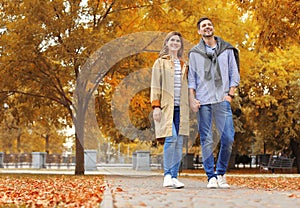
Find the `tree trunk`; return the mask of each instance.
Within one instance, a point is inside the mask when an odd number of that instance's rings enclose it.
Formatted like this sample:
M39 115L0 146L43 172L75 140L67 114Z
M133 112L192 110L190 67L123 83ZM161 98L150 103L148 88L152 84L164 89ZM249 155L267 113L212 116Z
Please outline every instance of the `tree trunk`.
M76 143L76 160L75 175L84 175L84 152L83 139L80 135L78 136L76 131L75 135Z
M290 146L294 156L296 157L296 159L297 173L300 173L300 146L299 142L294 140L295 139L291 139L290 142Z
M75 127L75 137L76 143L75 141L76 149L76 160L75 175L84 175L84 139L85 135L84 131L85 125L85 118L86 106L84 102L87 99L83 99L85 98L82 94L84 93L81 93L81 96L77 95L78 97L76 98L78 103L77 107L78 107L76 115L76 117L73 117L73 119Z
M17 138L17 152L20 153L21 151L21 134L18 133Z
M48 155L49 153L49 136L50 138L49 134L46 134L45 139L45 151Z
M17 152L20 153L21 153L21 138L22 132L21 128L18 128L17 141Z

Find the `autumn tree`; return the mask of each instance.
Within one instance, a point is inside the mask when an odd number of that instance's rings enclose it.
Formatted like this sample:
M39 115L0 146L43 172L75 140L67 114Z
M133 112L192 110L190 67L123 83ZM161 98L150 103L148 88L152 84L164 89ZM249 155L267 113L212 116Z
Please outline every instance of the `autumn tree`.
M28 97L33 97L55 103L63 107L64 111L57 115L57 118L66 118L66 123L71 124L76 117L72 100L72 93L81 68L92 52L110 40L128 33L144 30L159 30L162 24L160 24L170 9L168 2L152 1L102 1L98 0L85 2L60 0L50 1L28 0L14 0L10 1L2 0L0 4L1 24L2 32L0 41L1 49L1 95L5 98L21 94ZM83 174L84 170L83 151L84 147L83 138L79 138L76 130L76 167L75 174ZM174 22L183 17L183 12L178 10L180 14ZM167 21L172 21L170 16Z
M56 119L63 118L67 124L71 124L73 115L72 108L72 91L81 65L85 60L91 50L95 45L95 38L97 43L101 42L100 34L95 23L100 23L100 22L89 20L90 25L94 24L94 28L90 29L84 28L87 23L80 21L80 15L89 14L90 10L80 5L80 1L28 1L1 1L1 25L4 31L1 37L1 47L2 76L3 82L0 84L3 85L1 94L11 96L16 94L20 94L54 103L63 107L64 111L60 111ZM78 154L79 168L78 172L82 173L83 167L83 151L82 154ZM107 10L109 6L103 8L102 12ZM101 35L104 37L104 31Z
M31 98L33 97L27 98L23 95L14 95L5 100L5 103L2 110L1 129L0 137L2 145L1 150L8 153L20 153L36 151L49 152L62 152L62 145L64 141L64 136L59 134L58 129L63 129L66 125L59 121L56 114L60 111L61 108L55 110L55 106L48 105L52 103L44 103ZM41 105L37 107L35 104Z
M74 89L87 61L97 50L113 40L132 33L147 31L155 31L168 32L172 30L179 30L190 44L186 44L186 59L189 48L198 42L200 38L196 28L196 23L201 16L208 16L212 18L216 29L216 34L228 41L240 50L241 64L241 83L237 98L233 104L234 117L236 132L236 144L243 142L244 149L235 147L241 151L246 151L257 132L267 141L267 135L274 135L279 139L287 138L299 142L299 122L297 100L297 89L299 82L297 58L299 42L298 36L299 30L299 2L290 0L280 1L276 0L256 1L180 1L142 0L133 2L128 0L112 1L93 0L89 1L76 1L56 0L52 1L26 0L0 0L0 25L1 29L0 44L0 82L1 88L0 97L2 105L1 111L4 111L3 104L10 101L9 107L16 106L19 113L23 111L33 115L31 111L21 107L19 103L23 103L27 108L31 105L43 115L42 120L37 116L28 117L21 115L23 123L40 122L46 129L61 128L65 125L57 124L62 121L71 126L81 120L74 102ZM102 135L120 141L128 141L129 138L117 129L112 116L114 94L120 91L132 90L132 86L118 86L124 78L144 68L150 69L160 47L154 47L152 53L129 55L105 71L105 65L99 66L100 76L93 84L84 79L81 84L92 87L89 96L95 96L95 111ZM150 138L149 105L149 90L144 89L134 94L128 106L130 121L142 134L137 137ZM90 144L76 128L76 165L75 174L84 174L84 151ZM145 82L150 76L146 69L139 78ZM104 54L107 62L115 58L115 54ZM119 53L128 44L124 41L120 44ZM262 130L276 128L276 133ZM52 106L51 110L42 107L43 105ZM292 127L284 126L288 120ZM95 128L87 131L97 131ZM144 41L149 41L145 36Z
M298 60L299 58L299 2L290 0L281 1L275 0L268 0L264 1L236 1L238 6L244 13L245 20L252 20L252 32L247 33L248 38L248 47L250 52L246 52L248 61L243 63L249 63L245 68L244 80L240 89L240 95L243 100L243 110L246 116L246 125L256 131L256 139L266 144L271 152L276 150L283 151L289 148L297 159L298 172L300 172L300 152L296 150L299 149L299 94L298 90L300 81Z
M123 35L140 31L163 31L178 30L182 32L186 39L194 43L198 42L199 38L195 25L199 17L205 15L213 17L222 34L226 37L235 37L234 43L242 43L243 37L239 35L233 36L241 25L237 8L228 2L224 2L216 4L212 1L204 3L200 1L140 1L136 2L126 1L89 1L85 3L78 1L65 1L61 0L51 1L26 0L22 1L17 0L9 1L2 0L0 5L2 18L0 24L3 29L0 42L1 47L2 79L2 97L13 96L20 94L29 97L33 97L55 103L64 109L57 114L57 119L64 118L68 124L72 124L75 117L72 99L73 90L81 68L91 53L107 42ZM84 145L76 133L76 174L83 174L83 151ZM227 15L225 20L221 14L225 11ZM227 22L227 26L222 26L223 21ZM132 110L141 111L133 106ZM203 9L198 10L199 3ZM145 92L142 97L148 96ZM104 134L109 135L109 131Z

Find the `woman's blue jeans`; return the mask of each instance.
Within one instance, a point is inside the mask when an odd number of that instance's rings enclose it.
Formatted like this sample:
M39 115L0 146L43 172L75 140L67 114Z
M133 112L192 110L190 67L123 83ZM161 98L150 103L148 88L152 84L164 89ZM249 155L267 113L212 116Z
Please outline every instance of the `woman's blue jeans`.
M168 137L165 138L164 147L164 175L171 175L172 178L177 178L178 173L181 162L182 157L183 137L182 135L178 135L179 130L180 116L180 111L179 107L175 107L174 110L173 122L172 129L172 136Z
M224 102L214 104L202 105L197 113L198 127L200 135L200 139L202 150L202 157L204 168L209 179L218 175L225 175L231 153L232 147L234 140L234 128L231 107L230 103L227 101L222 101ZM220 148L216 165L216 173L214 170L214 157L213 153L220 140ZM220 136L217 140L213 138L213 134L212 127L214 121Z

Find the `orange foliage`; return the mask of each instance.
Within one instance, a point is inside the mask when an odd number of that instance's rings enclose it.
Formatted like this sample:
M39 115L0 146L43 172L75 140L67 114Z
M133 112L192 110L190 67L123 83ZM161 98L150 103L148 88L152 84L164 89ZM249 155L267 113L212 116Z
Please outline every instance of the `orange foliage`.
M103 177L97 176L75 176L57 175L53 176L47 175L26 175L28 176L14 175L4 176L4 175L0 177L0 206L10 206L43 207L97 207L101 203L104 190Z

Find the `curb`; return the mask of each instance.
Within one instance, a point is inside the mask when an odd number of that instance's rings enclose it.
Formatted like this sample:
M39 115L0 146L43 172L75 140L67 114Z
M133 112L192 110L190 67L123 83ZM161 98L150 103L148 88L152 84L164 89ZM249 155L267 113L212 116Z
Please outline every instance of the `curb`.
M100 205L100 208L113 208L113 199L112 195L111 190L106 180L105 184L106 182L105 186L105 190L104 192L102 201Z

